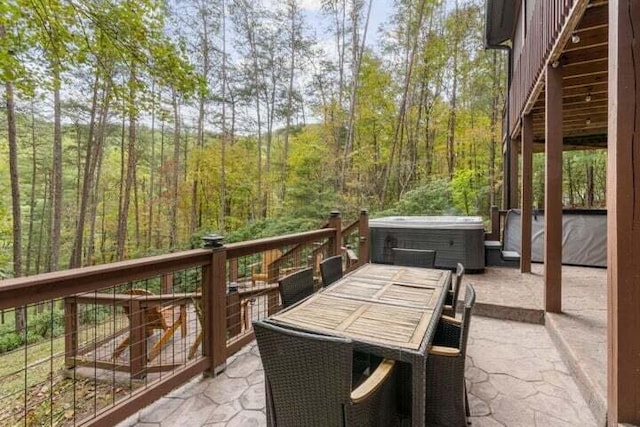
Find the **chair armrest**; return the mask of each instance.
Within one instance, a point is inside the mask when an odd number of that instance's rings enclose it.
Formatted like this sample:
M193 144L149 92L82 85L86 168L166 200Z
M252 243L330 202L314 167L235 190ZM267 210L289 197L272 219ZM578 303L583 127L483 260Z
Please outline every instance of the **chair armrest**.
M361 384L351 392L351 401L354 403L359 403L365 400L375 393L380 387L391 373L396 361L389 359L384 359L378 366L374 372Z
M448 347L444 346L434 345L429 350L429 354L431 355L435 355L448 357L452 357L459 356L460 354L460 350L456 348Z
M449 316L443 315L440 320L443 322L454 325L459 326L461 326L461 321L455 318Z

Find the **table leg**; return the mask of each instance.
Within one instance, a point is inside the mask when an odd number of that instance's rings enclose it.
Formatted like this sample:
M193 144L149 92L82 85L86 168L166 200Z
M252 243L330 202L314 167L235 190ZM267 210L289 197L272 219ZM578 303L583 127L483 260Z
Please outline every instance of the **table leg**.
M412 427L423 427L425 424L426 404L425 406L426 386L426 361L423 359L419 359L412 364Z

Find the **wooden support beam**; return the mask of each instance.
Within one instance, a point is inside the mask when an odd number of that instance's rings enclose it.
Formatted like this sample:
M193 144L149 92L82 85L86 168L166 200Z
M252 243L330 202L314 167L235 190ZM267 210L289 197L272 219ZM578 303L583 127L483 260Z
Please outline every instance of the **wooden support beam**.
M223 371L226 367L227 322L227 301L226 297L227 291L226 249L223 247L213 249L211 266L212 270L211 274L211 291L207 297L211 296L212 299L206 307L212 310L209 314L205 313L205 319L207 319L207 314L212 320L212 324L205 320L205 324L213 329L208 330L204 330L204 334L210 334L211 344L213 369L215 374Z
M341 233L342 229L341 218L340 212L336 211L332 211L330 215L329 222L329 228L335 228L335 234L330 238L329 249L329 256L334 256L342 254L342 240Z
M520 269L521 273L531 273L531 267L532 221L532 185L533 175L532 171L533 151L533 118L531 113L522 117L521 169L522 180L521 191L521 240L520 263Z
M563 89L562 70L561 66L554 68L549 64L546 69L546 87L545 98L546 102L545 131L545 172L544 259L545 305L545 310L549 312L561 312L562 228L562 154L563 148L562 97Z
M368 212L365 208L360 211L359 226L359 264L362 265L369 262L369 219Z
M616 426L623 423L640 425L640 301L640 264L637 259L640 249L640 116L638 112L640 105L640 66L637 62L640 57L640 3L635 0L609 1L609 67L608 178L607 182L608 234L607 276L608 288L608 338L607 342L608 362L608 425Z

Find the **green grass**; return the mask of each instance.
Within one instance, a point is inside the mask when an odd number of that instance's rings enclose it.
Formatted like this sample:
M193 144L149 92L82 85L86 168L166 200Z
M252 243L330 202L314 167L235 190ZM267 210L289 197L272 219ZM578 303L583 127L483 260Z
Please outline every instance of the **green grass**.
M73 424L74 419L79 420L90 413L112 403L114 394L119 395L129 392L108 383L97 384L92 378L81 378L69 379L64 377L64 362L65 340L63 335L26 346L0 355L0 425L24 424L24 402L27 398L27 425L49 424L53 420L54 425ZM125 315L119 314L115 319L112 317L94 326L82 328L78 334L78 341L80 345L90 342L95 339L99 340L112 334L128 322ZM51 400L54 404L53 415L51 411Z

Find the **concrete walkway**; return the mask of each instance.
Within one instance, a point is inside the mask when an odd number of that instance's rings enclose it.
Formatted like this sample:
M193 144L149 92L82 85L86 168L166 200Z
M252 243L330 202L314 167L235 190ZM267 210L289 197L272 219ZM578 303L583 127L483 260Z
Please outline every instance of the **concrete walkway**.
M473 316L468 352L467 376L473 426L538 426L552 427L576 426L587 427L596 426L596 422L553 344L544 326ZM264 407L264 376L257 347L254 342L230 359L226 372L215 378L195 379L126 420L121 426L226 426L266 426Z

